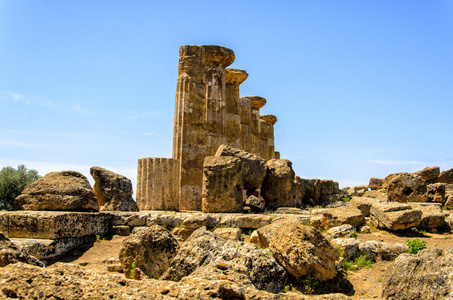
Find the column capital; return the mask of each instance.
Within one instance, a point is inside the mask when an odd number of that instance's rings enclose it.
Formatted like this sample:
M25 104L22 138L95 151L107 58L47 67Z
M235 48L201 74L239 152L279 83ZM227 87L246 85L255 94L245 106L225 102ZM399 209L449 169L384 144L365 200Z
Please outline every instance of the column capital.
M226 84L239 85L245 81L248 77L248 73L244 70L237 69L231 68L226 68L225 78L226 80Z

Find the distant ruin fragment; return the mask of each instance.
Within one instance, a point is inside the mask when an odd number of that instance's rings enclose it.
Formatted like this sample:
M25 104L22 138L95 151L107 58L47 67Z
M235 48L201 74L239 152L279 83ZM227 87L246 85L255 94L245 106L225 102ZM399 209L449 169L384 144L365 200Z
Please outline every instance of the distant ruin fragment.
M260 109L267 103L265 98L257 96L240 97L239 86L249 77L245 70L226 68L234 62L235 54L231 49L213 45L202 46L194 45L186 45L179 48L179 63L176 93L172 158L144 158L139 160L137 184L137 203L140 210L202 210L202 200L203 164L206 156L214 156L220 145L228 145L254 154L266 160L276 158L274 142L274 128L277 118L272 115L260 116Z

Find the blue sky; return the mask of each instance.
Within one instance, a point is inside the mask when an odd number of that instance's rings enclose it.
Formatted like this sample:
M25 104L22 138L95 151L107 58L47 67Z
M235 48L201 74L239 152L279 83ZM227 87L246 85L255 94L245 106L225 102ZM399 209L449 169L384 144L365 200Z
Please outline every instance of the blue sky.
M92 181L88 168L97 165L128 176L135 185L137 160L143 157L171 157L174 106L179 46L187 44L216 44L231 48L237 55L232 67L245 69L250 76L241 86L241 95L257 95L265 97L268 103L260 112L276 115L275 140L282 157L292 160L296 174L304 178L334 179L343 187L368 183L370 177L384 177L391 173L405 171L410 172L437 165L443 170L453 168L453 98L453 1L384 0L362 1L113 1L0 0L0 167L23 164L44 174L65 169L79 170Z

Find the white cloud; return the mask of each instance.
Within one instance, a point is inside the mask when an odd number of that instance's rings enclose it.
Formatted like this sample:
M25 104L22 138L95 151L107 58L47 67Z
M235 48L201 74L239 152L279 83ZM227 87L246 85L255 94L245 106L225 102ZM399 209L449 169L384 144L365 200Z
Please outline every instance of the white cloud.
M3 97L2 95L0 98L15 103L20 103L27 104L27 105L31 102L29 98L24 95L17 93L3 93Z
M0 145L3 146L21 147L30 148L47 148L47 146L43 145L27 143L21 142L22 141L8 140L0 139Z

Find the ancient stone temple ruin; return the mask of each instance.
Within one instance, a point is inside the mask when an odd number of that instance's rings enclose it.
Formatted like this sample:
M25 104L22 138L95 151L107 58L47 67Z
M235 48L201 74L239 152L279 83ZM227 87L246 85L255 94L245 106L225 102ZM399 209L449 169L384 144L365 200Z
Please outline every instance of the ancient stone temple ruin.
M272 115L260 115L260 109L267 103L265 98L257 96L240 97L239 86L249 77L245 70L226 68L234 62L235 55L232 50L224 47L211 45L206 46L186 45L179 48L179 62L176 94L172 158L141 158L138 163L137 204L141 210L202 210L202 187L204 158L215 154L221 144L228 145L254 154L266 160L275 158L276 154L274 144L274 128L277 118Z

